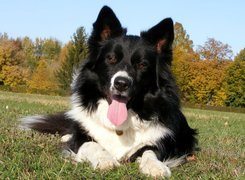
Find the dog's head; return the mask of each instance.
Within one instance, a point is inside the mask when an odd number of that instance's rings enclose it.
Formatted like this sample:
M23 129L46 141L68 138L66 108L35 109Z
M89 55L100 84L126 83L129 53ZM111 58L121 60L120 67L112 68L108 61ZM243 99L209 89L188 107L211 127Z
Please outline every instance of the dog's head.
M90 97L96 102L96 97L98 99L102 97L108 100L109 105L115 101L127 105L127 108L132 108L136 111L140 111L145 106L144 101L148 98L154 96L163 87L167 85L168 78L170 72L168 67L171 63L172 55L172 48L171 48L174 37L173 23L170 18L165 19L153 27L146 31L142 32L140 36L136 36L126 35L126 29L124 29L114 13L109 7L105 6L101 10L94 24L92 33L88 41L89 49L89 59L87 63L84 67L84 71L87 77L91 77L89 83L87 81L87 86L90 85L90 89L85 88L91 93ZM86 105L85 100L83 103Z

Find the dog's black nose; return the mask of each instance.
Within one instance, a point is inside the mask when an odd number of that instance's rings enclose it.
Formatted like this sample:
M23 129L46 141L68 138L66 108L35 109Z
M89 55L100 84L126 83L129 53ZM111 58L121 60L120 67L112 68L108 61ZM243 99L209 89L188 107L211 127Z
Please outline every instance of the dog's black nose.
M131 85L131 80L125 77L116 77L114 81L114 86L118 91L122 92L127 90Z

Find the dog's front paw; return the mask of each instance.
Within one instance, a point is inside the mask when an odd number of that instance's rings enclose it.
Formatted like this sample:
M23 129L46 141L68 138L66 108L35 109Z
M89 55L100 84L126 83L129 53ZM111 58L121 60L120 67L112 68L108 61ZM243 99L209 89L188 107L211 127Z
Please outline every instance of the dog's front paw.
M168 167L162 162L158 160L147 158L149 159L147 159L143 162L140 163L140 166L141 172L147 175L155 177L169 177L171 176L171 172L169 168L170 167Z
M145 151L142 156L142 157L138 159L140 166L139 165L141 172L147 175L155 177L169 177L171 176L171 172L169 168L162 162L158 160L154 152L149 150L150 151Z
M102 153L94 163L92 161L92 164L95 169L104 170L112 169L120 165L118 161L111 156L112 155Z
M96 169L102 170L111 169L115 167L120 165L118 161L115 159L114 159L112 155L95 142L86 142L79 148L78 152L75 157L75 159L77 162L81 162L86 161L90 162L93 168Z

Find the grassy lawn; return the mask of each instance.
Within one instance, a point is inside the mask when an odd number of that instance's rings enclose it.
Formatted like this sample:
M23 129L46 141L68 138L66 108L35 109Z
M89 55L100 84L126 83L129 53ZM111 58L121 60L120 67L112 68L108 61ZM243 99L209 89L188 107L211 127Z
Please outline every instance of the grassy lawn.
M0 91L0 179L149 179L139 172L137 164L127 164L111 171L95 171L87 164L76 163L68 159L64 159L61 155L61 149L59 145L59 137L50 135L43 135L33 132L24 132L17 129L18 119L23 116L37 114L45 114L53 112L65 110L69 108L69 98L49 96L20 94L4 92ZM176 168L172 169L172 179L245 179L245 114L243 114L192 109L187 108L183 110L191 126L199 130L199 142L201 151L197 153L195 160Z

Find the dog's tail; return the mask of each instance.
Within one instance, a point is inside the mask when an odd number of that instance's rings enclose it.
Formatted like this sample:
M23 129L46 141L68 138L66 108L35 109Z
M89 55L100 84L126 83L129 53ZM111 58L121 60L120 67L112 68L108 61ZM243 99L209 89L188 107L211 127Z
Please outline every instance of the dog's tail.
M65 113L56 113L58 114L50 115L43 115L29 116L21 119L20 122L21 120L20 126L19 124L20 129L27 130L32 129L42 133L58 134L62 136L68 134L70 134L75 123L72 119L68 118Z

